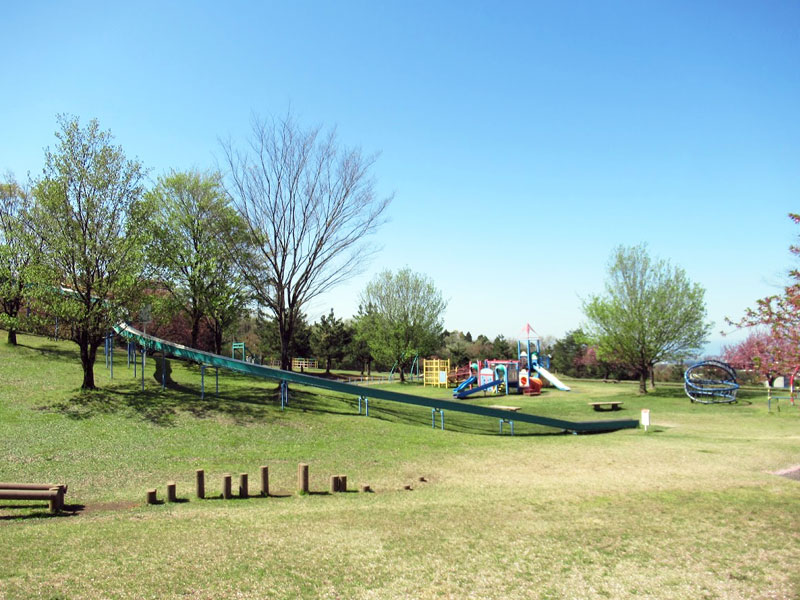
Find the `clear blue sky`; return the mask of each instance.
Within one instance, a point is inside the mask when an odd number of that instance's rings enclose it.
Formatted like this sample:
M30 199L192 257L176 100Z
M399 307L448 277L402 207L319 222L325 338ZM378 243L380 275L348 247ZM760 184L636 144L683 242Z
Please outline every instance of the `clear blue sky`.
M356 312L359 292L376 271L407 266L430 276L450 301L444 325L449 328L515 338L527 321L541 334L558 336L582 324L581 299L602 290L608 258L615 245L648 242L651 254L679 265L707 289L708 317L716 323L709 351L718 349L725 316L736 317L757 298L775 292L792 263L787 248L800 232L784 215L800 209L800 3L793 1L628 1L624 2L523 3L463 2L254 2L12 3L4 8L0 55L0 171L11 170L20 178L40 172L45 146L53 146L57 112L98 119L130 156L138 157L156 177L167 170L214 167L221 137L245 140L251 115L283 115L290 108L302 124L336 126L343 143L382 153L374 171L381 194L395 193L388 224L379 233L382 249L362 276L319 299L309 311L312 319L332 307L342 317Z

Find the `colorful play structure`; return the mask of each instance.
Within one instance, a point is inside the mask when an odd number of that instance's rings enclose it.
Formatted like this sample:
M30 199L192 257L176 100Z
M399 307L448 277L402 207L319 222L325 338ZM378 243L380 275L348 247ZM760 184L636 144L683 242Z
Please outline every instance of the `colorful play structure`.
M205 368L215 367L218 388L219 369L226 369L279 382L281 409L289 405L289 383L325 389L358 398L359 414L363 404L366 416L369 416L369 398L425 407L431 410L433 419L438 412L444 429L444 411L460 412L497 419L502 423L524 422L554 428L573 433L613 431L638 427L638 420L624 419L576 422L506 410L499 408L411 395L373 386L368 388L349 383L317 377L312 375L279 369L194 349L146 334L125 323L114 326L114 333L127 341L140 351L143 363L146 352L161 352L161 373L167 373L166 360L167 356L193 361L201 366L201 395L204 394ZM511 386L511 381L515 381L517 389L521 389L523 371L540 373L564 389L568 389L544 369L532 355L530 343L528 343L526 356L517 361L517 365L526 367L519 369L515 377L508 378L508 368L502 380L506 390ZM113 372L113 351L107 351L107 359ZM113 350L113 341L109 340L106 350ZM517 349L519 356L523 357L521 347ZM142 386L144 389L144 373L142 368ZM134 366L136 363L136 350L134 350ZM162 374L162 387L166 384Z
M543 363L549 361L546 357L542 360L540 339L518 340L518 359L480 361L471 364L466 378L458 384L453 393L454 398L463 399L479 392L499 394L515 394L536 395L540 393L543 385L543 378L562 391L570 391L570 388L549 371Z
M780 400L788 400L791 407L792 406L800 406L797 402L797 391L795 387L795 383L798 372L800 372L800 366L796 366L789 379L789 388L788 386L789 395L773 395L773 387L769 385L767 386L768 390L768 410L771 411L771 406L773 399L776 403L777 410L780 412Z
M696 363L688 367L684 374L684 386L685 392L692 402L706 404L735 403L739 387L735 370L732 366L724 362L716 360L704 360Z
M432 359L423 359L423 386L448 387L450 368L450 363L449 359L441 359L436 358Z

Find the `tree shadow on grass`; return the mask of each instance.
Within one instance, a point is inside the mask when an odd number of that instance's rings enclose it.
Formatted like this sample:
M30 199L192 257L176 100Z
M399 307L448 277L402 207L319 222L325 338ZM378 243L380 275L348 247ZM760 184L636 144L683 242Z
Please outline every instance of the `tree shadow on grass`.
M173 383L166 391L147 389L143 392L139 390L112 388L103 388L95 390L78 390L70 397L39 408L47 411L60 413L71 419L84 420L102 415L119 414L133 414L147 422L160 427L176 427L179 413L187 413L198 419L217 418L230 419L238 425L247 425L272 421L277 418L274 407L277 402L277 393L243 389L218 395L206 394L202 399L197 390Z
M32 346L21 343L18 343L17 346L36 353L49 359L53 359L68 362L79 362L79 358L76 345L74 350L66 349L54 343L44 343L36 346Z

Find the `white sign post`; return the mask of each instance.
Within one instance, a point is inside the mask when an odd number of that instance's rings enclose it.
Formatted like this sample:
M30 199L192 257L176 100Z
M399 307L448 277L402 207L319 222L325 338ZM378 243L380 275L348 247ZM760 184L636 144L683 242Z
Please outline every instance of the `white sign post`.
M642 409L641 414L641 421L640 419L641 424L646 432L650 424L650 409Z

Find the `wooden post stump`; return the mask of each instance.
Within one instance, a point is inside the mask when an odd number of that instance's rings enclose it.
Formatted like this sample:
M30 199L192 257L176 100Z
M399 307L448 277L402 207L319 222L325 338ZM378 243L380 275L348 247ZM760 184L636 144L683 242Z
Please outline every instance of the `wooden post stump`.
M232 496L232 478L231 474L223 474L223 499L230 499Z
M197 498L201 499L205 499L205 486L204 482L205 480L204 473L204 469L196 469L196 494Z
M56 514L62 509L63 505L63 488L59 487L53 487L48 491L55 492L56 496L49 498L49 512L52 514Z
M340 491L340 484L339 477L337 476L331 476L330 479L330 491L331 493L335 493Z
M269 496L269 466L261 466L260 469L261 491L261 495L265 497Z
M177 502L176 484L173 480L169 482L168 481L166 486L167 492L167 501L172 503Z
M157 489L154 488L147 491L146 496L146 503L149 505L157 504Z
M239 483L239 498L249 498L248 485L248 473L241 473Z
M339 491L342 492L347 492L347 476L345 475L340 475L339 478Z
M372 492L370 485L366 484L362 484L360 487L360 491L363 493L368 493Z
M301 462L298 466L298 492L302 494L307 494L309 491L309 465Z

